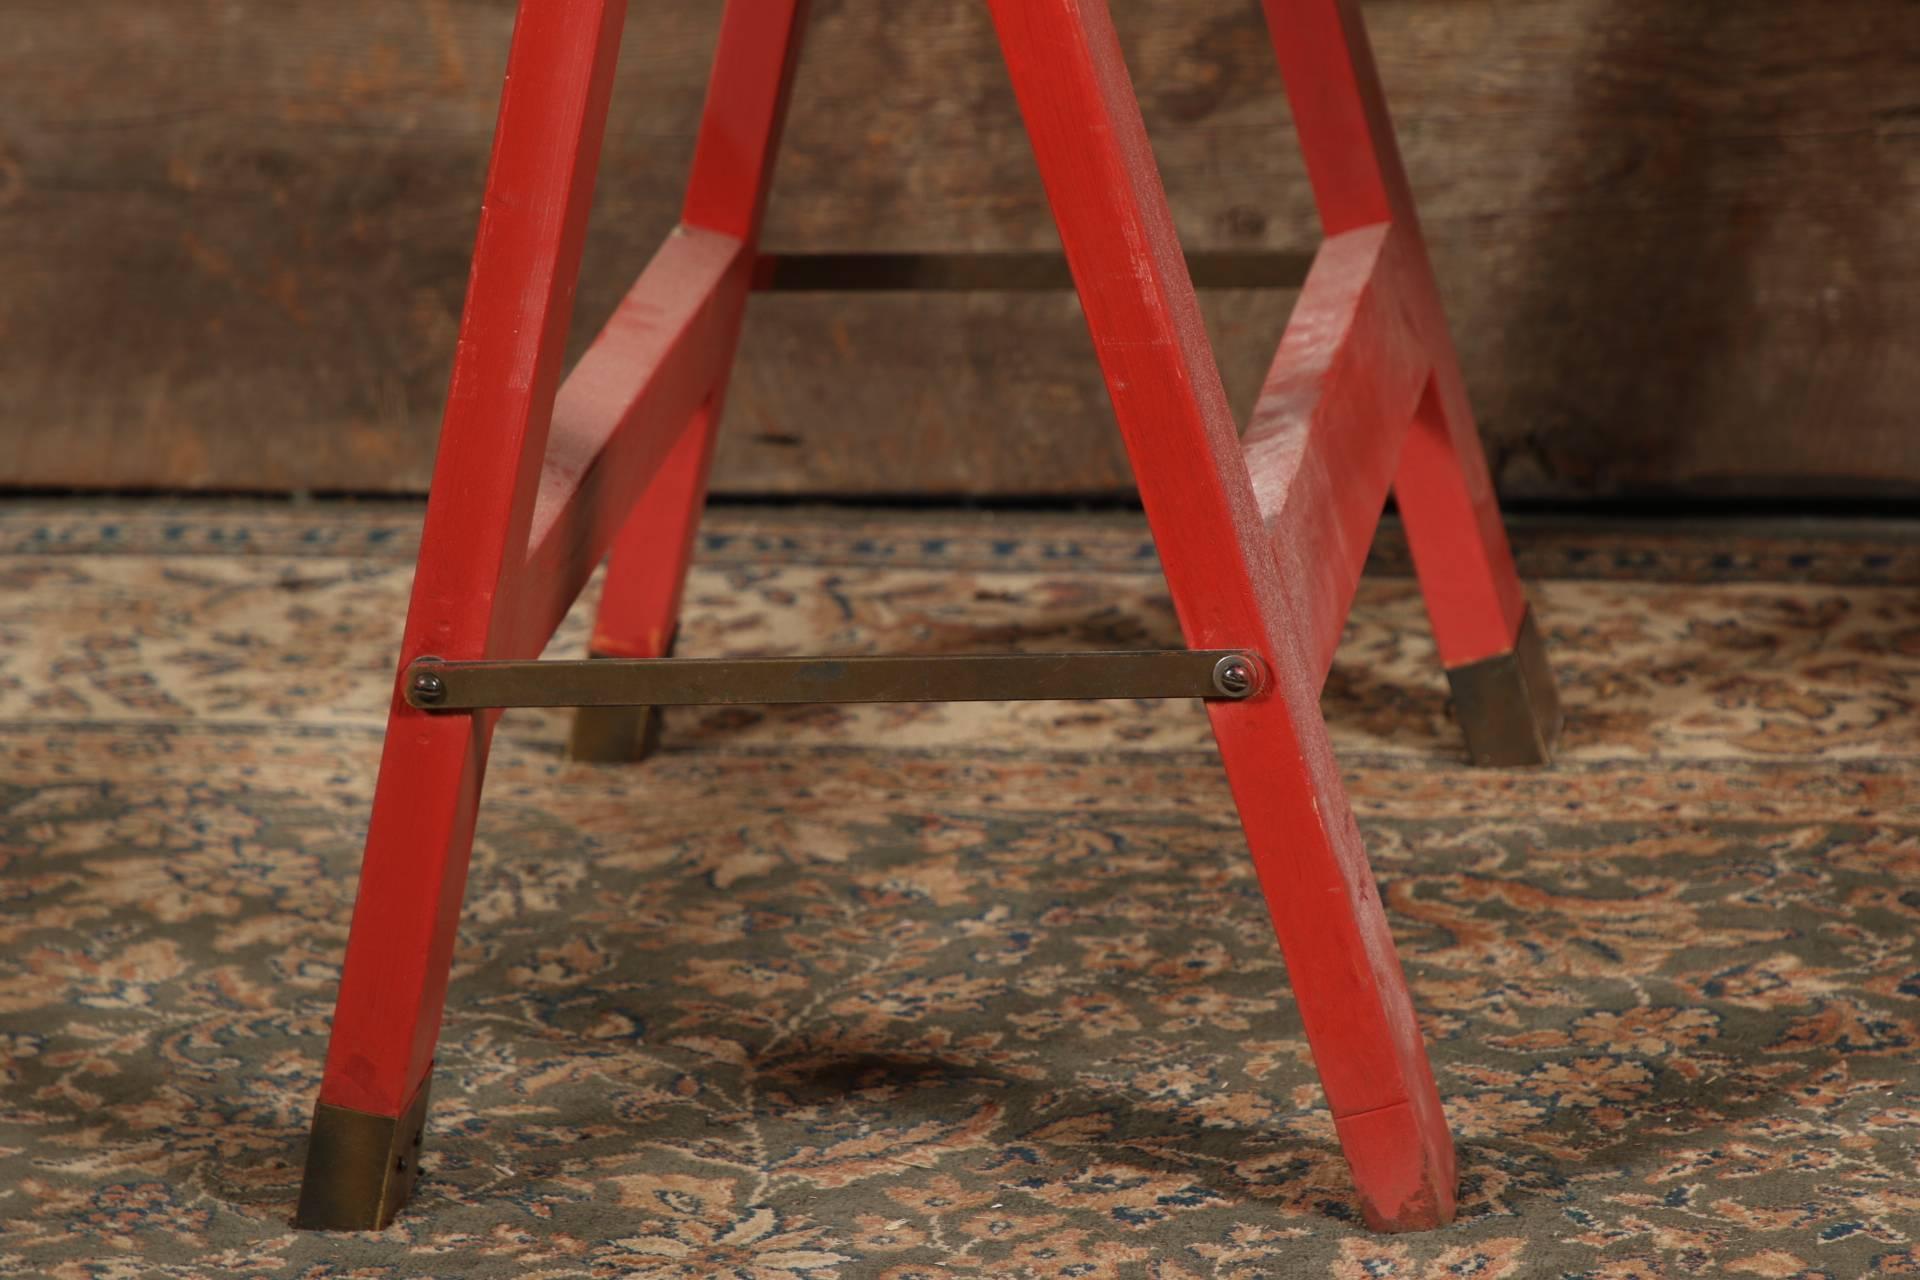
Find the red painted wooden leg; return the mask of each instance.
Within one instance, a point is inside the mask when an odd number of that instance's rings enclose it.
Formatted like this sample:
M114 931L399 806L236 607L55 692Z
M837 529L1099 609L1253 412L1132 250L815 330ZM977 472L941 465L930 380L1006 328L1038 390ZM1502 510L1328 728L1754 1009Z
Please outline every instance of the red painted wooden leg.
M1556 687L1542 638L1522 592L1480 446L1456 371L1450 364L1435 370L1403 446L1394 489L1458 717L1474 763L1492 767L1549 764L1562 719Z
M1352 1170L1363 1219L1377 1231L1410 1231L1441 1226L1453 1218L1457 1178L1452 1141L1380 898L1319 716L1312 686L1282 674L1272 695L1242 704L1209 703L1214 731L1344 1154ZM1285 627L1285 619L1268 619L1270 628Z
M527 0L519 13L472 273L402 647L400 669L424 654L466 659L508 655L516 621L511 600L525 560L625 7L624 0ZM371 1229L385 1225L408 1196L418 1166L427 1092L492 725L493 715L434 717L406 706L396 684L361 876L296 1221L306 1228Z
M808 0L728 0L683 214L683 223L736 237L752 251L757 242L808 11ZM642 658L669 655L676 635L682 594L704 504L712 449L724 405L724 375L622 528L612 554L590 648L592 656ZM636 761L651 753L658 743L661 716L657 708L585 708L576 712L569 753L574 759L607 763ZM729 369L743 314L736 309L728 321L727 355L720 368Z
M435 1042L438 1035L494 716L430 717L399 704L391 715L319 1102L316 1108L295 1226L326 1230L370 1230L385 1226L407 1200L418 1172Z
M1193 647L1244 647L1258 651L1270 674L1264 694L1242 702L1210 704L1210 714L1303 1019L1367 1221L1380 1229L1407 1230L1441 1225L1454 1213L1455 1173L1451 1142L1381 904L1318 712L1319 649L1312 584L1282 569L1260 510L1286 508L1285 493L1257 495L1211 352L1139 112L1104 0L991 0L997 29L1187 641ZM1304 557L1330 552L1331 545L1294 549Z
M616 538L589 651L593 657L648 658L672 656L684 585L696 544L717 420L718 399L709 401L686 428ZM568 754L575 760L604 763L641 761L658 748L661 712L653 707L595 707L576 710Z

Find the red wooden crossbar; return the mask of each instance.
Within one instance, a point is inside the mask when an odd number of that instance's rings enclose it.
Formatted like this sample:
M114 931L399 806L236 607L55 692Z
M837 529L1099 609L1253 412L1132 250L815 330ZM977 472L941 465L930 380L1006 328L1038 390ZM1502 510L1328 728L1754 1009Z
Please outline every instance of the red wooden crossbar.
M1402 237L1385 223L1332 236L1322 245L1286 329L1242 442L1263 524L1281 559L1281 580L1310 668L1323 680L1331 664L1418 397L1430 376L1431 363L1402 306L1408 278Z
M724 378L751 275L752 255L741 240L716 232L682 226L661 249L559 391L531 529L529 549L514 612L525 621L509 653L528 656L541 650L609 549L620 526Z
M1221 755L1365 1219L1386 1230L1436 1226L1454 1212L1454 1156L1433 1075L1317 701L1389 486L1398 497L1438 641L1477 758L1515 762L1542 760L1555 722L1552 692L1509 553L1359 15L1350 0L1265 0L1327 234L1243 439L1231 417L1105 0L989 0L998 33L1186 639L1193 648L1254 650L1272 675L1255 696L1207 703ZM564 385L558 374L624 9L623 0L522 0L399 671L418 658L522 657L539 652L609 546L612 553L591 647L599 655L654 658L670 650L806 12L805 0L728 0L683 219ZM494 713L432 714L409 707L396 687L298 1220L306 1226L373 1227L392 1217L411 1177ZM574 749L599 759L634 754L643 737L604 719Z

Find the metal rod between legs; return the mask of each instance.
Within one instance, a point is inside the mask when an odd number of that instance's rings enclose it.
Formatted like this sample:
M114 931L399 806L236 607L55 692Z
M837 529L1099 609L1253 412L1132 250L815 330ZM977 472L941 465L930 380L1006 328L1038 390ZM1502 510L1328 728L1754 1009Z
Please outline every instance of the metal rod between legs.
M408 668L405 697L411 706L437 711L524 707L1054 700L1161 698L1243 699L1259 693L1264 683L1263 665L1251 652L1228 649L989 655L813 658L593 660L579 661L447 661L423 657Z

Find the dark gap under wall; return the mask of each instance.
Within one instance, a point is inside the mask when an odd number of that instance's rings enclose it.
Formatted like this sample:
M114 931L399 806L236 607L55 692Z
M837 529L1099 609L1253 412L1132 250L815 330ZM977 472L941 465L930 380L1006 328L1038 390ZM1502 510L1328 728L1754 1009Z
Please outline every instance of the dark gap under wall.
M1652 522L1671 520L1780 521L1895 521L1920 526L1920 511L1911 501L1889 498L1831 499L1756 499L1679 496L1668 498L1568 502L1503 500L1502 511L1512 518ZM718 495L708 505L715 507L786 509L814 507L883 510L957 510L1018 513L1104 513L1138 511L1142 508L1134 493L1090 493L1034 496L984 497L959 493L934 493L907 496L852 493ZM301 505L329 503L407 504L420 502L424 495L369 491L294 491L230 489L212 490L38 487L0 489L0 502L114 499L158 504L233 501L247 501ZM1392 516L1397 510L1390 497L1384 510Z

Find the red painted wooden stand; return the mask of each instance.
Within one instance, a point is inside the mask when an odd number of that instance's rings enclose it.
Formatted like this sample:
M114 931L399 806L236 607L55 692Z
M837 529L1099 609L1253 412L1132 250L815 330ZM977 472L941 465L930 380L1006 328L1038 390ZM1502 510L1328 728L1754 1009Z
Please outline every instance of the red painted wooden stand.
M1556 697L1511 559L1360 18L1353 0L1264 0L1327 235L1243 439L1231 418L1105 0L990 0L996 25L1188 645L1257 651L1271 675L1258 697L1208 704L1218 743L1366 1220L1381 1230L1432 1228L1452 1217L1456 1174L1450 1136L1385 919L1317 703L1388 488L1395 492L1472 754L1487 763L1543 762L1558 722ZM560 365L625 9L624 0L522 0L401 660L534 657L605 554L613 559L592 645L602 656L659 657L670 647L804 19L805 0L728 0L682 221L565 382ZM494 712L438 716L411 707L396 688L298 1218L300 1226L364 1229L390 1220L413 1178ZM577 747L602 759L645 750L637 712L583 712Z

